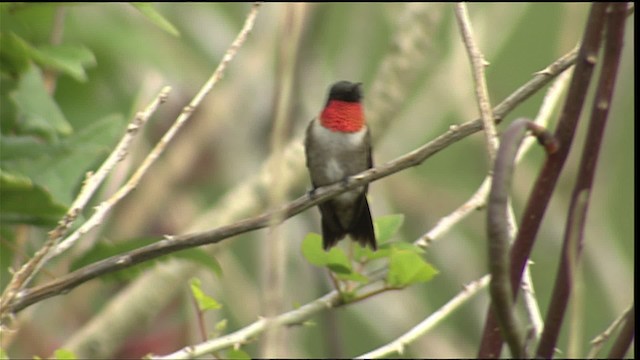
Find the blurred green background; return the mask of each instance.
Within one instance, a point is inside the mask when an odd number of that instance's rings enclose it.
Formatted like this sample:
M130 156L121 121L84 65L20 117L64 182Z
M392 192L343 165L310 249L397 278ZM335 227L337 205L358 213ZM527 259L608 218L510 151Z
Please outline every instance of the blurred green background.
M264 206L265 190L246 193L251 199L232 197L260 172L271 152L271 135L278 104L285 103L286 141L300 141L305 126L324 104L327 88L339 79L364 82L366 105L376 105L380 98L367 98L374 86L385 87L380 66L402 45L398 29L410 33L415 19L406 14L422 13L430 23L419 64L407 58L410 82L387 85L407 89L393 116L372 122L375 163L381 164L410 151L438 136L452 126L478 117L469 64L457 29L452 4L430 4L426 10L406 10L428 5L339 3L295 4L262 4L254 29L221 80L131 196L118 205L104 226L86 236L78 247L49 265L35 283L43 283L61 274L95 242L113 243L209 228L260 212ZM159 3L152 6L167 22L161 25L130 4L4 4L0 10L2 50L2 153L1 286L6 287L9 267L16 267L35 252L78 191L86 171L95 170L116 143L135 113L144 108L163 85L173 87L168 102L160 107L127 157L108 179L96 198L110 196L136 167L212 73L244 22L250 4ZM586 356L590 340L602 331L632 302L634 281L634 17L629 16L624 53L589 208L583 254L581 340L579 356ZM286 328L287 343L281 357L354 357L397 338L457 294L464 284L485 275L485 211L477 211L432 244L425 257L441 272L432 282L399 291L384 293L361 303L321 313L311 319L316 325ZM489 63L487 81L494 105L574 46L581 37L590 4L468 4L476 38ZM397 213L406 215L400 239L413 242L472 195L488 171L483 134L474 134L415 167L373 183L368 193L373 217ZM94 280L63 296L49 299L18 314L15 333L3 336L2 346L12 358L51 355L52 351L80 338L108 336L104 333L89 335L88 327L119 291L126 291L137 279L116 282ZM206 316L209 332L221 319L228 319L227 333L255 321L263 312L265 255L271 233L265 229L225 241L215 252L224 272L220 280L203 269L199 274L205 290L225 306ZM149 289L169 298L153 314L136 314L134 305L121 309L137 322L113 340L109 357L138 357L148 353L166 354L201 340L186 278L175 290ZM543 316L546 312L556 270L568 207L590 110L585 109L582 124L534 247L532 273ZM312 209L280 225L286 263L284 310L309 302L331 289L326 273L308 264L300 255L300 244L307 232L320 230L318 210ZM408 347L403 357L472 357L477 351L488 302L486 290L432 331ZM512 200L518 217L544 157L541 149L535 147L517 169ZM288 199L297 198L310 187L303 166L280 175ZM61 64L23 62L7 55L19 50L50 54L51 39L65 49L51 56ZM42 76L54 110L39 103L33 107L43 113L24 113L28 101L46 96L35 91L41 68L59 70ZM513 111L499 128L519 116L535 117L544 94L543 90ZM260 357L260 340L241 347L251 356ZM558 348L566 355L569 327L566 321ZM288 84L292 93L282 102L282 90ZM16 199L6 190L13 186L21 192Z

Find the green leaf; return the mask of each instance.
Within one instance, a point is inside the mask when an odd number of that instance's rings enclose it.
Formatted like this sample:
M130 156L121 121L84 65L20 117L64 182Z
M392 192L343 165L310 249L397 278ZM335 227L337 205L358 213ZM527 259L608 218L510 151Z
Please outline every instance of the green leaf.
M97 168L98 164L110 153L114 143L122 134L124 124L120 115L112 115L101 119L84 128L58 143L34 147L33 151L20 152L30 141L22 139L2 145L3 157L11 157L12 161L3 162L4 167L14 172L22 174L30 178L32 182L44 188L52 195L56 202L69 205L75 196L88 170Z
M21 174L4 170L0 167L0 224L27 224L49 226L55 225L58 220L63 216L66 210L66 206L57 202L52 198L51 194L41 187L35 184L27 177Z
M227 319L222 319L215 324L215 330L221 333L222 332L227 329L228 321Z
M377 218L374 223L374 228L376 236L378 243L383 243L391 239L398 231L402 225L404 221L404 214L391 214L393 215L388 215Z
M387 277L387 285L395 287L404 287L419 282L426 282L432 279L438 272L433 266L426 262L424 260L420 255L413 251L405 250L392 249L390 258L389 269Z
M352 267L350 262L347 256L341 248L337 247L333 247L327 254L327 267L333 272L339 274L350 274L352 271Z
M71 351L70 350L62 349L56 349L54 353L54 358L58 360L73 360L77 359L76 355Z
M251 358L249 354L239 349L231 349L229 350L228 350L226 354L227 354L226 358L231 359L246 360L250 360Z
M326 266L328 262L328 256L322 247L322 239L320 235L313 233L309 233L303 240L301 247L303 256L312 264L317 266L322 267Z
M172 35L176 36L180 36L179 32L170 22L155 9L152 4L146 3L132 3L132 5L142 13L146 17L157 26L166 31Z
M96 61L94 54L88 48L81 46L63 44L55 46L47 45L30 48L30 53L33 59L40 65L58 70L71 76L78 81L82 82L86 81L87 77L85 69L86 67L95 65Z
M9 75L0 72L0 135L3 133L9 134L14 133L19 124L17 107L10 95L14 92L18 85L18 78L13 78ZM0 156L3 154L0 150Z
M374 228L378 244L378 250L374 252L369 248L356 245L354 250L354 258L363 263L373 260L389 257L390 255L390 239L398 232L404 221L404 214L394 214L377 218L374 222Z
M364 284L369 282L369 279L365 276L357 272L353 271L352 271L348 273L337 273L336 276L339 280L345 280L356 281Z
M0 32L0 73L6 74L16 79L19 75L27 70L29 66L29 49L28 44L13 32L9 33Z
M209 310L221 309L222 305L218 303L215 299L207 295L202 291L201 287L201 283L200 279L196 278L192 278L190 281L190 285L192 293L198 304L199 310L203 312Z
M40 71L34 66L30 66L20 80L17 89L12 95L17 107L18 113L22 120L20 131L24 134L32 134L41 136L50 141L57 140L59 135L69 135L72 131L72 127L67 121L54 99L49 95L45 87Z
M343 250L338 247L331 248L328 252L323 250L322 245L322 240L320 235L313 233L309 233L302 242L302 248L303 256L312 264L321 267L326 267L331 271L336 274L337 278L341 280L350 280L365 283L369 282L368 278L361 274L353 271L352 265L349 259Z

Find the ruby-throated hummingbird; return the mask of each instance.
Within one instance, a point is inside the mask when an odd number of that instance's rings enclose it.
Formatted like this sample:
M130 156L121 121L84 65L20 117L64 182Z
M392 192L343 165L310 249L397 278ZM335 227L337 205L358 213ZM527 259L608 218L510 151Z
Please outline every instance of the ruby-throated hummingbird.
M339 81L331 86L326 104L318 116L311 121L307 128L305 143L306 162L314 189L318 187L338 182L372 167L371 142L369 129L366 125L361 101L362 97L361 84L344 81ZM369 207L366 196L368 185L341 194L319 205L322 220L323 247L326 251L347 235L364 247L368 245L375 251L377 246Z

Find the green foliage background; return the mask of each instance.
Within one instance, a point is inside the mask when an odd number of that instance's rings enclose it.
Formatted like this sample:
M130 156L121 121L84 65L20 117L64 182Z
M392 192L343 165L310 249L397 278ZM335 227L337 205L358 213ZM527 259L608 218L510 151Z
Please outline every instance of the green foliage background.
M121 136L134 113L143 108L164 84L174 87L168 102L160 108L126 159L102 188L99 197L110 195L150 149L208 77L239 30L249 8L248 4L161 3L153 5L106 4L2 3L0 10L0 162L1 287L8 283L8 267L16 267L39 247L78 191L86 171L95 170ZM287 4L263 4L253 31L219 84L133 194L117 207L105 226L81 242L117 243L144 237L183 233L210 211L228 191L258 172L270 153L269 139L282 73L282 47L288 42ZM589 341L617 317L633 298L634 274L634 14L628 20L627 40L588 215L582 282L584 304L581 354L585 356ZM287 329L290 357L355 356L396 338L454 296L464 284L486 273L484 211L478 211L432 245L424 256L439 272L432 282L385 294L355 305L328 311L312 319L317 325ZM338 79L362 81L366 91L376 78L382 60L393 48L392 37L403 12L403 4L332 3L308 5L295 76L288 136L296 138L324 103L327 87ZM589 4L469 4L471 19L490 66L486 69L491 99L496 104L540 70L573 47L582 34ZM442 20L433 36L427 65L414 75L418 82L401 112L374 147L375 163L384 163L434 138L451 126L477 117L469 65L458 34L451 4L440 6ZM374 217L401 212L406 218L398 239L414 241L473 194L487 172L487 161L480 133L446 149L423 164L370 185L370 201ZM46 301L19 315L24 318L19 331L2 345L12 357L48 356L82 328L126 283L92 281L64 296ZM224 306L206 314L210 328L226 317L229 332L255 321L261 313L263 254L270 237L266 230L235 238L216 256L223 270L222 279L204 273L202 286ZM183 292L160 313L145 321L113 352L113 356L141 356L147 353L165 354L200 340L187 282ZM575 179L585 127L583 123L534 249L532 273L543 315L552 289L571 190ZM452 316L450 320L408 348L405 357L470 357L476 353L489 295L485 292ZM286 308L307 302L330 290L325 274L302 259L300 247L307 232L320 230L317 213L314 209L284 223L281 228L287 242ZM535 148L517 170L513 193L516 214L520 214L544 155ZM77 251L68 259L54 262L35 282L42 283L65 270L83 251ZM516 109L506 120L535 115L543 96L541 92ZM52 46L51 37L59 12L64 12L61 43ZM306 180L288 191L289 199L301 195L308 187ZM259 357L259 342L242 347L248 354ZM567 323L559 347L566 351Z

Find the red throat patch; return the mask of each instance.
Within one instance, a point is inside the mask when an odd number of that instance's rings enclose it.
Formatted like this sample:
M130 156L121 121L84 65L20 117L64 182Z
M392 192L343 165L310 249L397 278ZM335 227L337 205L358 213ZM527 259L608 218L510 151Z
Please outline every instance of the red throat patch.
M364 113L360 102L350 102L338 100L330 100L328 104L324 109L320 115L321 124L325 127L333 131L348 132L356 132L362 129L364 122Z

